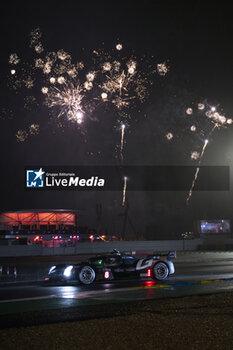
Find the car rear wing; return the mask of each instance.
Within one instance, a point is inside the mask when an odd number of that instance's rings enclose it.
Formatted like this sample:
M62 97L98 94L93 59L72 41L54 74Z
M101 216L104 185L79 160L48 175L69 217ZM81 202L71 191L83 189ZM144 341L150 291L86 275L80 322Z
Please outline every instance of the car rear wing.
M165 257L168 259L166 260L171 260L176 258L176 251L170 251L167 253L162 253L154 251L152 255L148 255L147 257L158 259L160 259L160 257Z
M124 255L130 255L128 256L137 255L146 255L146 256L151 258L156 257L156 258L163 257L167 257L168 260L171 260L176 258L176 251L174 250L170 251L167 253L163 253L154 251L154 252L145 251L141 251L137 250L138 251L125 251L121 253Z

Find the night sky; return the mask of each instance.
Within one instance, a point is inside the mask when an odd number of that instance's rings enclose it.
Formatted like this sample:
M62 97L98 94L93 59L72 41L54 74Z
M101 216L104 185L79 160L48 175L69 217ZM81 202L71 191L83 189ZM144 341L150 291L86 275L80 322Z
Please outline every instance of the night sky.
M97 223L95 208L97 203L102 203L102 229L115 234L121 230L122 220L121 193L99 192L26 192L24 188L24 167L28 165L115 165L120 162L115 157L115 147L120 141L120 132L113 128L114 110L98 110L93 121L89 121L86 142L75 127L69 123L61 130L49 122L50 111L42 104L33 111L25 111L20 101L23 93L15 94L8 88L9 67L8 62L10 54L16 52L20 57L29 58L28 43L30 31L39 27L43 35L43 42L46 50L56 50L63 49L71 54L73 58L87 60L86 52L103 46L107 49L112 49L117 42L121 42L126 52L134 50L136 56L154 56L157 63L167 61L170 67L169 73L164 77L156 76L154 84L147 99L139 107L130 111L132 118L130 126L126 131L126 139L124 165L196 165L190 158L191 151L200 149L203 145L204 135L193 137L186 132L187 121L186 108L191 107L200 102L216 106L229 118L233 118L232 97L233 93L232 78L233 51L232 47L233 25L230 8L222 2L218 3L206 1L188 1L185 6L180 2L145 1L141 2L73 1L62 2L56 1L39 2L25 1L21 4L5 3L0 6L1 53L0 57L1 77L0 86L1 92L0 121L1 178L0 187L1 195L0 210L8 210L58 208L78 209L82 211L80 224L95 227ZM181 232L193 230L193 221L197 219L232 218L232 191L227 192L195 192L188 207L186 204L187 192L132 192L128 194L130 224L128 226L128 237L144 235L149 238L179 237ZM205 165L228 165L233 168L233 125L216 131L211 137L202 164ZM19 143L16 139L16 131L31 122L38 121L42 127L39 134ZM169 131L174 134L173 140L168 141L165 136ZM9 110L13 111L11 116Z

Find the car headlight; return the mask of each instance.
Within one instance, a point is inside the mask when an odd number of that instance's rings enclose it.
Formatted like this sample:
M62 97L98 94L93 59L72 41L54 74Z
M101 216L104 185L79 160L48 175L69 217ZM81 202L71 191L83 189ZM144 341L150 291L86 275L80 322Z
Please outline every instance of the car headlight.
M56 268L56 266L52 266L49 270L48 274L49 274L53 273Z
M63 273L64 276L66 277L70 277L71 275L71 271L72 273L73 266L72 265L67 267L66 267Z

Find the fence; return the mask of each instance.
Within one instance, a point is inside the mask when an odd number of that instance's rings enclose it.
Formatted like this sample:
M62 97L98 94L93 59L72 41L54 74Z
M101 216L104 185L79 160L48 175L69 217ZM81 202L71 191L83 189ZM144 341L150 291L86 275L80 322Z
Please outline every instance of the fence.
M52 248L44 247L43 249L42 245L30 245L4 246L0 246L0 257L21 256L37 256L60 255L69 255L84 254L97 253L108 252L114 249L117 249L121 251L136 251L138 250L148 252L154 251L179 250L197 250L201 243L201 239L197 239L193 240L187 240L185 241L181 240L159 241L130 241L108 242L78 243L72 247L50 247Z
M108 242L78 243L72 247L42 247L42 245L26 245L4 246L0 246L0 257L27 256L39 256L62 255L70 255L87 254L104 253L117 249L121 251L136 251L144 252L149 254L153 251L184 250L186 251L203 249L216 250L228 250L233 249L233 239L228 238L224 240L214 242L208 241L208 242L201 239L186 240L148 241L126 241Z

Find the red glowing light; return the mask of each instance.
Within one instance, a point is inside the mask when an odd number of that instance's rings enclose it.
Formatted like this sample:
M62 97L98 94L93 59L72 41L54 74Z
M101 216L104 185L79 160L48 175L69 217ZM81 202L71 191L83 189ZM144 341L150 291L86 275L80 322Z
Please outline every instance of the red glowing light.
M109 279L110 275L109 271L105 271L104 276L105 279Z
M151 277L152 276L152 272L151 269L148 269L147 272L147 277Z
M143 284L146 288L152 287L156 285L157 284L159 283L156 281L144 281Z
M73 239L76 239L77 238L75 234L73 237Z
M93 240L94 236L92 234L91 236L90 234L89 239Z
M54 238L55 239L56 239L60 238L56 235Z
M49 279L50 278L46 277L45 280L48 281Z
M19 239L18 235L17 237L16 235L16 239Z

